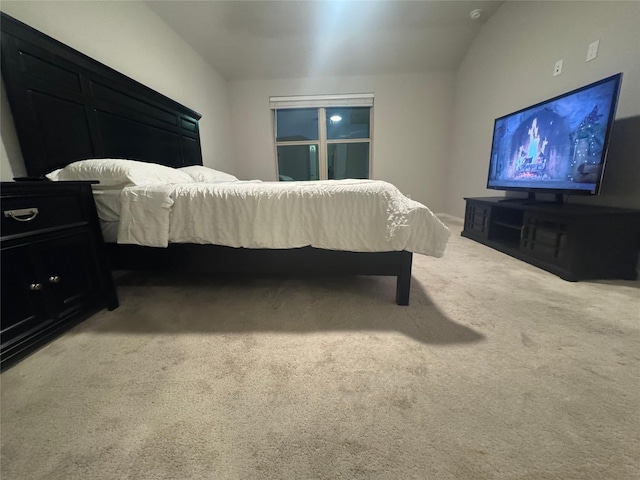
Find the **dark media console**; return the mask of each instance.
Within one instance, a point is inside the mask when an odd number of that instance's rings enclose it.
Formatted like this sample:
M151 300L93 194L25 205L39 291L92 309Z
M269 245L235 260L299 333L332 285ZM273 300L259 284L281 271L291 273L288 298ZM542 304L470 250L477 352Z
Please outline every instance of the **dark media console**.
M640 248L640 211L607 207L549 202L533 202L529 199L514 199L502 197L466 198L466 210L462 236L469 238L557 275L565 280L574 281L593 279L624 279L633 280L637 278L637 267Z

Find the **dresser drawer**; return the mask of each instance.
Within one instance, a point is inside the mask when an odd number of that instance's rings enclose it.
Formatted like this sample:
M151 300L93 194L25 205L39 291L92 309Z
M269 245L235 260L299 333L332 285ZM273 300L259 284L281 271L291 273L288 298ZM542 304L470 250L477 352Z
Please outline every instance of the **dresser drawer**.
M9 196L2 198L1 236L4 237L21 234L31 233L50 228L67 226L85 221L81 201L78 195L62 192L57 194Z

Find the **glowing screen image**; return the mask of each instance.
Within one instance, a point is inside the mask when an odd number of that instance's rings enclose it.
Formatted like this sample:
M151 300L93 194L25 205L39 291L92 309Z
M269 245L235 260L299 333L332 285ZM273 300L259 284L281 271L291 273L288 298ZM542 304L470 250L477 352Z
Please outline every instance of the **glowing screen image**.
M608 137L615 110L619 85L619 75L579 90L500 118L495 121L490 167L487 187L492 188L537 188L559 190L586 190L594 193L601 178Z

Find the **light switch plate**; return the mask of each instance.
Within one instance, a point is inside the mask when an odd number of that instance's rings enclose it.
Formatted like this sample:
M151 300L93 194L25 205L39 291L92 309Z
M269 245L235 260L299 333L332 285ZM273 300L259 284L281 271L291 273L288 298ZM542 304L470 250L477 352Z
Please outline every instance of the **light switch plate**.
M589 45L587 54L586 59L587 62L592 60L596 58L598 51L599 44L599 40L597 40Z

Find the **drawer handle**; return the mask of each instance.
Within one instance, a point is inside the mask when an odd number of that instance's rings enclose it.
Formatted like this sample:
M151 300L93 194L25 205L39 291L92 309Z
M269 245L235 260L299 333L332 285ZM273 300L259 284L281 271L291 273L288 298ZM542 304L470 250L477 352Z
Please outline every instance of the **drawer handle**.
M4 211L4 216L8 218L12 218L17 221L22 222L27 222L33 220L37 216L39 212L37 208L28 208L24 209L9 210ZM20 218L26 216L26 218Z
M41 283L33 283L29 285L29 289L32 291L37 291L42 290L43 286Z

